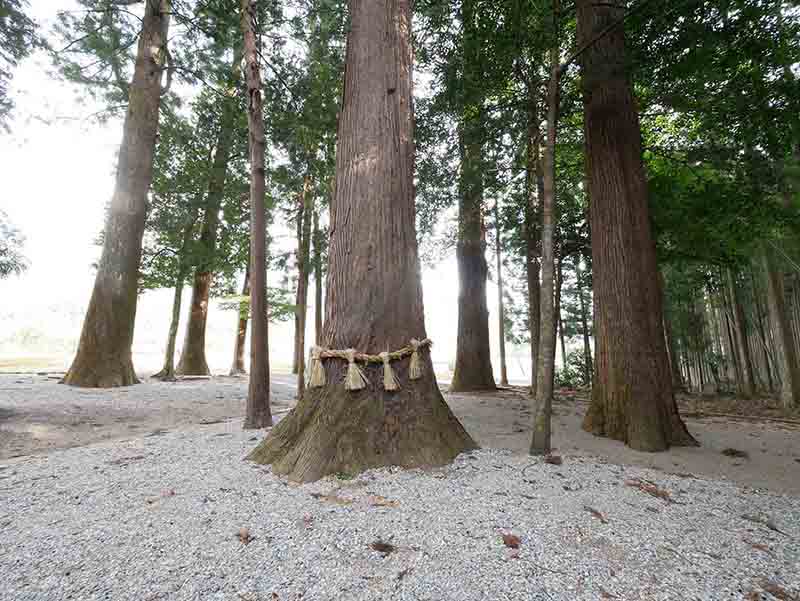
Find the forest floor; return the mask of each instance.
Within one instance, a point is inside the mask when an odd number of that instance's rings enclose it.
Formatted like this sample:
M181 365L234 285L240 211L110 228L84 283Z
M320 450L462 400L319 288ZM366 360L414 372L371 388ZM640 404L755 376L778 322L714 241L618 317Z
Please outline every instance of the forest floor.
M58 384L58 374L0 374L0 460L108 440L146 437L186 427L242 418L247 389L247 379L220 376L209 379L191 379L170 383L147 380L138 386L111 390L81 389ZM690 397L681 397L682 410L695 417L687 418L688 427L701 444L700 448L674 448L667 453L653 454L633 451L620 443L590 435L579 427L586 408L586 393L561 391L554 406L553 441L555 452L565 455L590 455L606 462L640 466L670 472L730 480L736 484L800 496L800 426L772 420L778 412L773 404ZM511 388L492 393L444 394L450 406L481 446L526 453L530 442L530 403L523 388ZM272 408L277 418L285 414L294 402L295 389L292 375L274 375L272 382ZM752 420L716 416L700 417L700 412L752 414L763 406L766 419Z
M797 601L800 597L800 469L797 431L782 423L691 418L688 425L704 446L654 455L631 452L620 444L591 437L578 428L585 408L579 394L563 393L555 405L554 434L560 464L527 456L529 411L525 392L508 389L495 394L445 395L456 414L486 449L462 455L450 466L425 470L377 469L350 479L330 477L310 485L295 485L242 458L263 438L263 432L240 430L246 380L226 377L170 383L148 382L128 389L88 390L65 387L49 375L0 375L0 599L290 601L356 600L517 601L724 599ZM293 401L291 377L277 376L272 384L276 417L284 416ZM750 455L731 458L720 453L728 445Z

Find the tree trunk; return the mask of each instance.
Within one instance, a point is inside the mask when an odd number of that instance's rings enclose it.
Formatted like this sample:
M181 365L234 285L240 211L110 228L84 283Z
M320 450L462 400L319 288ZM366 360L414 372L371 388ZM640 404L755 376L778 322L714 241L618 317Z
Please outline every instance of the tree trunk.
M462 0L464 36L461 44L464 63L463 85L464 97L459 135L461 166L459 177L459 223L457 253L459 276L458 321L456 358L450 391L494 390L496 386L491 362L486 285L488 270L485 254L485 243L483 208L483 108L481 49L475 34L475 11L474 0Z
M314 198L311 189L311 179L309 175L304 178L303 191L301 198L302 207L301 211L302 215L299 245L298 250L298 282L296 298L295 321L295 359L297 367L297 396L301 399L305 385L305 342L308 290L310 271L310 251L312 220L314 212Z
M257 21L256 0L241 0L241 24L244 41L244 50L246 66L247 102L251 174L250 179L250 205L251 209L250 240L251 319L252 323L250 358L250 376L245 418L243 428L248 429L271 427L268 337L268 319L266 271L265 143L265 135L259 54L255 28Z
M315 344L318 346L322 344L323 326L323 298L322 289L323 285L322 278L322 235L319 229L319 213L317 209L314 213L313 225L314 233L314 243L313 247L314 257L315 300Z
M119 153L115 188L108 212L104 230L103 248L92 294L85 318L76 356L63 381L67 384L85 387L116 387L138 383L131 356L137 301L139 269L146 215L147 196L152 180L154 150L156 145L162 88L161 81L166 58L167 35L171 6L169 0L147 0L144 12L128 106Z
M591 389L592 383L593 371L592 356L586 304L583 286L583 278L580 266L580 259L576 257L575 262L577 289L579 299L579 303L581 315L581 323L584 347L584 380Z
M733 272L728 268L726 275L731 308L732 312L734 334L741 376L739 394L747 399L755 395L755 385L752 360L746 334L746 326L744 314L738 294Z
M241 50L238 44L234 51L231 70L230 87L230 94L234 96L225 100L220 120L214 156L209 175L208 189L203 226L200 238L201 257L195 269L191 301L191 307L181 356L177 370L181 375L210 375L205 352L206 343L205 339L210 295L216 251L221 205L225 192L225 185L234 137L238 103L235 97L239 89L241 54Z
M499 218L499 204L495 203L496 250L497 287L498 301L498 323L499 343L501 378L500 382L502 386L508 386L505 339L505 316L503 292L502 264L501 249L501 240Z
M239 305L236 336L233 363L230 372L231 376L243 375L247 373L245 368L244 357L247 329L250 313L250 309L249 302L242 300ZM251 293L250 282L250 259L246 267L242 292L242 297L249 297Z
M411 77L411 13L409 0L350 0L351 26L347 40L344 94L338 132L335 191L331 207L331 234L323 346L332 349L352 349L373 354L405 347L412 338L426 338L415 225L413 181L414 146ZM295 408L249 456L259 463L272 464L274 473L288 475L292 480L311 481L333 473L354 474L370 468L392 465L407 467L445 464L463 451L476 446L445 403L437 386L429 352L421 349L422 379L408 380L409 358L391 362L401 388L391 392L383 389L383 365L368 365L363 369L368 382L363 390L346 390L343 383L347 362L327 358L323 363L327 385L307 389Z
M161 379L165 381L175 381L174 356L182 302L182 291L188 273L187 258L188 247L191 241L198 212L194 211L190 220L184 229L181 245L177 254L178 266L178 272L176 276L170 326L168 334L168 338L164 364L161 370L151 377L157 379Z
M769 249L763 248L761 252L763 264L767 280L766 288L770 321L776 366L781 378L780 399L785 409L790 410L795 408L800 401L800 366L798 366L794 343L788 317L786 312L783 282L783 274L777 265L774 256Z
M581 73L584 96L584 123L591 204L590 209L593 253L596 347L596 374L591 403L582 427L593 434L620 440L638 451L664 451L671 445L696 444L679 416L673 393L662 323L662 302L654 240L650 229L647 184L642 160L641 133L632 86L626 72L626 54L623 27L607 28L621 19L625 5L599 4L591 0L577 0L579 47L591 43L581 57Z
M562 364L565 368L567 364L567 354L565 341L564 324L562 309L562 303L563 271L563 259L559 259L558 264L557 290L556 297L556 315L558 323L558 333L560 348L562 356Z
M535 455L547 454L551 452L551 422L555 364L555 331L557 311L554 298L555 272L554 238L555 230L555 155L559 99L559 46L555 42L550 50L550 74L547 91L547 118L546 129L547 133L543 157L544 193L542 199L542 278L540 300L540 327L537 378L533 407L533 431L530 449L530 454ZM556 32L560 1L553 0L553 20L555 39L559 39Z
M537 376L540 326L540 245L541 194L539 194L538 177L540 169L540 139L538 101L538 89L535 82L528 82L528 127L526 147L526 185L525 189L526 199L525 211L526 261L526 275L528 298L528 323L530 335L531 361L531 394L535 395Z

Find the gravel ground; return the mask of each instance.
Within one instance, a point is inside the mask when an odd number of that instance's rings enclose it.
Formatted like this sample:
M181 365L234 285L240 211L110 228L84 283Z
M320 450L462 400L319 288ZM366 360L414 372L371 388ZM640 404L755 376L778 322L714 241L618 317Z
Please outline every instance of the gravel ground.
M311 485L296 486L272 475L269 469L241 460L262 436L241 431L237 421L7 460L0 467L0 599L229 600L241 601L386 599L443 600L709 599L796 599L800 594L800 498L739 488L732 484L604 463L566 454L562 466L502 451L480 451L459 457L450 467L433 470L378 469L351 479L330 478ZM519 537L518 550L505 545L502 534ZM380 551L371 548L376 541L392 545Z

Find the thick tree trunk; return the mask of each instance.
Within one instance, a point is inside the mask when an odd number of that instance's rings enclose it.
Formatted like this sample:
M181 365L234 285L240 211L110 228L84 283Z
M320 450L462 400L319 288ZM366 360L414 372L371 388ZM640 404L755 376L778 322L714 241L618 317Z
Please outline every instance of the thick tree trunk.
M755 383L751 356L746 334L746 326L744 314L739 297L733 272L729 268L726 273L727 285L733 320L734 337L739 361L739 369L741 376L739 394L747 399L755 395Z
M252 323L250 361L250 375L245 419L243 425L245 429L265 428L272 425L270 398L266 266L265 147L266 143L264 126L259 53L255 30L257 10L255 0L241 0L241 24L244 41L244 55L246 66L247 100L250 158L251 169L250 188L251 221L250 226L250 249L251 319Z
M800 370L789 321L786 313L783 280L783 274L778 267L772 252L764 247L761 252L763 264L767 280L767 298L773 342L774 354L781 381L780 398L783 405L787 410L794 409L800 401Z
M591 389L592 383L593 372L592 353L590 339L590 334L588 324L587 304L584 296L583 277L580 265L580 258L575 258L576 284L579 300L581 323L584 348L584 380Z
M610 25L620 20L625 11L624 4L600 4L590 0L577 0L579 47L592 42L581 56L581 72L584 94L586 151L590 184L596 339L596 374L591 403L583 424L587 431L622 441L632 448L644 451L664 451L671 445L696 444L679 416L673 393L662 324L662 303L654 241L650 228L647 185L642 159L641 135L635 99L626 71L626 54L623 27L608 30Z
M233 363L230 372L231 376L243 375L247 373L245 368L244 355L246 340L247 329L250 313L249 302L243 301L239 305ZM242 297L249 297L251 293L250 284L250 262L248 258L242 291Z
M559 54L558 45L554 44L550 51L550 75L547 91L547 110L546 139L543 164L544 188L542 207L542 279L540 299L540 327L537 378L533 407L533 431L530 449L532 455L548 454L551 450L551 422L555 367L555 330L558 311L555 298L555 261L554 246L555 224L555 155L559 101ZM555 25L559 9L559 0L553 0L553 17Z
M528 298L528 321L530 336L531 360L531 394L535 395L537 377L540 327L540 293L541 197L538 184L540 167L540 139L537 82L528 82L528 126L526 146L526 185L525 189L526 199L525 213L526 259L526 275Z
M411 14L409 0L350 0L351 27L347 41L344 95L339 125L335 192L331 208L330 258L326 294L326 314L323 345L333 349L352 349L373 354L406 346L412 338L425 339L424 313L415 228L413 185L414 146L411 83ZM421 350L422 379L408 380L409 358L390 363L401 389L387 392L383 387L383 365L365 366L367 385L363 390L347 391L342 384L347 362L331 358L323 361L327 385L308 389L294 409L249 456L259 463L271 463L275 473L288 475L292 480L311 481L332 473L354 474L369 468L393 465L408 467L446 464L461 452L476 445L446 405L437 386L429 352Z
M459 132L461 160L459 179L459 222L457 256L459 275L458 320L456 359L450 391L494 390L496 386L491 361L486 282L488 270L485 254L486 247L483 216L483 110L481 48L475 37L475 11L474 0L462 0L462 17L464 32L462 47L464 66L463 85L464 101Z
M295 321L295 359L296 365L298 398L301 398L305 387L305 343L308 291L310 271L310 258L312 218L314 213L314 198L311 189L311 181L310 176L306 176L303 187L302 200L302 212L300 243L298 249L298 282L296 298Z
M129 104L123 129L123 137L119 152L115 189L109 208L104 230L103 248L92 294L84 321L77 353L63 381L67 384L85 387L112 387L138 383L131 357L137 301L139 269L146 215L147 195L152 182L153 160L157 137L160 103L162 90L161 81L167 54L167 35L171 5L169 0L147 0L142 21L135 68L129 94Z
M322 289L323 285L322 278L322 234L319 229L319 212L317 209L314 213L313 226L314 234L313 240L315 293L315 301L314 305L315 311L315 344L318 346L322 344L323 326L323 298Z
M214 156L209 174L208 189L203 226L200 238L201 257L195 269L190 310L182 352L177 371L183 375L210 375L205 352L206 341L205 339L210 295L216 251L221 205L225 192L225 185L235 133L236 113L239 107L235 97L239 90L241 54L240 45L234 51L229 86L233 97L225 100L220 120Z
M504 296L502 272L501 241L499 218L499 206L496 202L495 209L496 249L497 286L498 306L498 328L501 376L500 382L502 386L508 386L505 339L505 323Z

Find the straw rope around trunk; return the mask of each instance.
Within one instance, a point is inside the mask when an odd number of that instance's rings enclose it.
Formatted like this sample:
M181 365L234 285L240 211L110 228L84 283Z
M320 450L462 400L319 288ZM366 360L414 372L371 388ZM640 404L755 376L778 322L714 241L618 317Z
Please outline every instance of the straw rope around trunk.
M422 366L419 355L419 350L432 345L431 339L420 340L412 339L408 346L391 352L386 351L376 355L360 353L354 349L335 350L317 346L312 346L308 386L314 388L325 386L326 382L326 375L322 360L329 359L340 359L348 362L348 367L344 381L346 390L359 390L366 387L367 379L362 369L358 366L357 362L383 364L384 370L383 384L385 389L391 391L398 390L400 386L391 366L391 362L410 356L409 371L409 379L414 380L422 378Z

